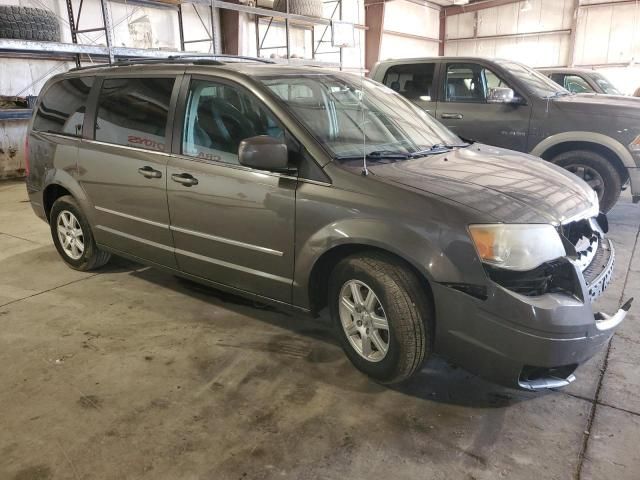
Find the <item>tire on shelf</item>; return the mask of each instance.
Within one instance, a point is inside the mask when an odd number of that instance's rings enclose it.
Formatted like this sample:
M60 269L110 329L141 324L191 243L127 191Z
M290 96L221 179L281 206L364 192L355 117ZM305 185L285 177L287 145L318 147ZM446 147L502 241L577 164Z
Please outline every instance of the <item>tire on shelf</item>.
M289 13L305 16L323 18L323 0L289 0ZM273 9L280 12L286 12L286 0L274 0Z
M54 13L40 8L35 8L15 6L0 6L0 38L59 42L61 40L60 25L58 20Z

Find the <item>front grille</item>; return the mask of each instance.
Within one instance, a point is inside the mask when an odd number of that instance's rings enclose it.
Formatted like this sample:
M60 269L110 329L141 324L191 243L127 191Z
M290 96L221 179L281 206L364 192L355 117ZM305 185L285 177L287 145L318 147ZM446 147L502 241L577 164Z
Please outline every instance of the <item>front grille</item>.
M601 215L596 218L588 218L579 220L566 224L561 227L561 233L573 246L575 250L575 259L581 271L585 271L588 267L592 265L596 256L601 249L600 245L604 239L604 230L607 228L600 225L604 222L606 225L606 217Z
M587 284L591 284L607 265L611 256L611 250L607 242L602 242L589 265L582 272L585 280Z

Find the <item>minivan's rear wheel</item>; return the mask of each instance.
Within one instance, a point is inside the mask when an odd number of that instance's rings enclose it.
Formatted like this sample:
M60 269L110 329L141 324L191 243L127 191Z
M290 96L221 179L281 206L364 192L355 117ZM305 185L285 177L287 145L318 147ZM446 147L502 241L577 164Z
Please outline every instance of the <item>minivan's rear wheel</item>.
M585 150L577 150L563 153L553 158L551 161L573 173L592 187L598 196L600 204L600 210L607 213L616 203L621 193L622 181L618 172L608 159L597 153Z
M392 257L374 251L345 258L336 266L331 275L329 287L329 300L331 315L344 350L351 361L357 368L374 379L384 383L398 383L410 377L420 368L425 358L430 355L433 329L433 306L424 286L410 268Z
M66 194L55 201L51 209L49 222L54 243L63 260L71 267L78 270L86 271L101 267L109 261L110 253L99 250L95 242L89 225L85 217L75 199Z

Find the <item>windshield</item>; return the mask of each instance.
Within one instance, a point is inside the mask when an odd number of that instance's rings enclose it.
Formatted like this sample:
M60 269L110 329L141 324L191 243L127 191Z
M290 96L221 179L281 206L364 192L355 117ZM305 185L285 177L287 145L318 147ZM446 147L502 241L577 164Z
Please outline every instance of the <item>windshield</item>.
M319 73L259 77L260 81L287 106L289 110L329 152L334 158L341 157L370 155L415 154L435 146L458 145L463 143L459 138L425 112L389 88L367 79L363 80L358 76L345 74ZM408 158L400 155L397 159Z
M591 75L594 80L600 87L604 93L612 95L622 95L622 93L605 77L601 74L597 73L592 73Z
M512 75L522 82L534 95L541 97L545 97L565 95L570 95L570 92L565 89L547 77L532 69L518 63L507 61L498 60L495 62L500 65Z

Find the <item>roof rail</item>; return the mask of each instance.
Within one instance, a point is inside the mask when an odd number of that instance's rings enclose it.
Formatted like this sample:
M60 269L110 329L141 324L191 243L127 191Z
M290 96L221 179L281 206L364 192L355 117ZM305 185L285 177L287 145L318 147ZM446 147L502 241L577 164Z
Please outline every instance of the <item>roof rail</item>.
M104 68L122 66L127 66L141 64L155 64L178 63L190 63L202 65L223 65L227 63L247 61L252 61L271 64L276 63L271 60L256 57L228 55L224 54L206 55L189 54L187 55L173 55L162 58L142 58L138 57L121 60L110 64L100 64L81 67L76 67L69 70L72 71L77 71L98 68Z
M225 60L238 61L251 61L261 63L273 64L277 63L272 60L258 57L246 56L239 55L219 54L214 54L210 55L206 54L188 54L184 55L175 55L167 57L170 59L209 59L213 60L220 59L224 62Z

